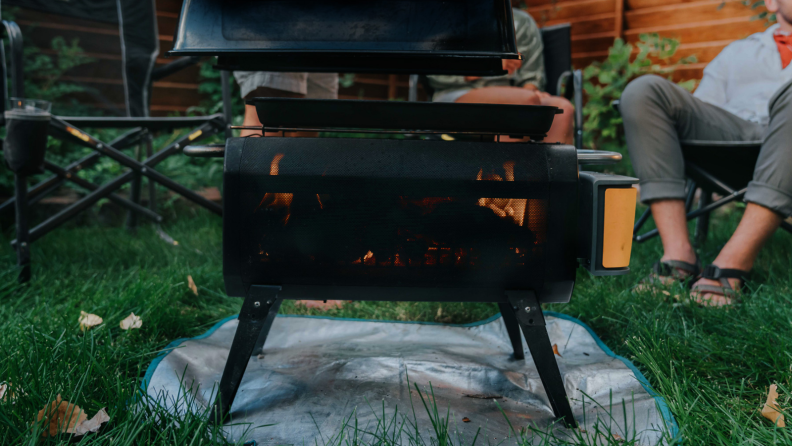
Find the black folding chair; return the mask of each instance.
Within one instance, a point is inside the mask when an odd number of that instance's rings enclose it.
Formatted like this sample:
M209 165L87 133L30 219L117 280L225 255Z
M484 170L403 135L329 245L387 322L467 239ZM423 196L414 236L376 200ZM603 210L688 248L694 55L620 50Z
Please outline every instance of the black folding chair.
M74 117L52 116L48 127L50 136L91 148L95 152L63 168L45 160L43 167L54 175L28 189L26 173L15 173L15 197L0 204L0 211L14 209L17 238L11 242L17 252L20 283L30 279L30 244L75 216L104 197L129 210L128 225L134 226L138 215L157 223L163 219L156 211L155 181L189 200L217 214L222 215L222 207L156 171L155 166L169 156L179 153L184 146L223 131L229 137L230 94L228 83L228 73L223 72L224 113L203 117L182 117L162 118L140 117ZM28 220L28 207L68 181L88 190L88 194L31 229ZM11 91L13 97L24 98L22 47L22 34L15 22L2 21L10 50L10 62L7 66L2 44L0 47L0 76L5 80L8 67L11 75ZM130 170L101 186L78 177L77 173L97 163L102 156L108 156ZM154 153L151 132L172 130L177 128L193 128L190 132ZM197 62L198 58L184 57L150 73L149 83ZM103 142L82 128L106 128L129 129L126 133L110 142ZM143 176L149 178L149 209L140 205L140 181ZM121 150L138 144L145 146L146 158L142 161L124 154ZM132 185L129 199L116 195L115 191L131 181ZM7 88L4 84L0 90L0 112L4 111L8 95Z
M582 149L583 98L582 91L582 70L573 70L572 64L571 31L571 24L560 24L554 26L542 28L541 32L544 49L543 54L545 66L546 92L552 95L566 97L575 105L574 127L574 143L577 150ZM417 100L417 89L419 82L430 100L434 91L427 77L422 75L412 75L410 79L408 100L413 101Z
M747 190L747 185L752 179L762 141L711 141L689 140L680 142L685 163L685 172L688 179L686 187L687 194L685 204L688 220L697 219L693 242L699 247L705 242L707 237L711 212L733 201L743 198ZM647 209L636 222L634 228L634 241L641 243L658 235L657 228L642 234L637 234L651 215L651 210ZM697 189L701 191L697 209L691 210ZM792 234L792 225L784 220L780 226ZM713 201L713 193L722 196L717 201Z

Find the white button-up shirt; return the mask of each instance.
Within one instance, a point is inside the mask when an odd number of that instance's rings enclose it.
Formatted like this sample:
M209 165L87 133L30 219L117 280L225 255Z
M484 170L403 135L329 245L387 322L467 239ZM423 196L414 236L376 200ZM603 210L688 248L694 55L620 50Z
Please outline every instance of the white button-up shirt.
M777 23L766 30L730 44L704 69L704 76L699 86L694 93L695 97L724 109L746 120L766 124L769 120L769 102L775 92L784 84L792 79L792 64L782 69L780 55L773 35L778 28Z

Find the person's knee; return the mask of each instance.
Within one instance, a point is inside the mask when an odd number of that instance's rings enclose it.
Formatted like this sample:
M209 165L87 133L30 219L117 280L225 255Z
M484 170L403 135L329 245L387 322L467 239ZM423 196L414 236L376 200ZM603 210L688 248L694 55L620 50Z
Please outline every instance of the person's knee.
M563 112L561 115L556 117L562 118L563 120L572 121L574 118L575 108L573 104L567 99L562 97L557 97L553 105L561 109Z
M633 80L627 85L620 98L619 109L624 117L634 116L639 110L656 102L654 100L662 90L666 87L669 82L668 80L656 75L644 75Z
M541 100L538 95L534 94L528 94L530 95L526 95L521 99L522 105L541 105Z
M779 115L783 115L782 119L786 120L787 118L792 117L792 80L780 88L771 99L768 107L771 119Z

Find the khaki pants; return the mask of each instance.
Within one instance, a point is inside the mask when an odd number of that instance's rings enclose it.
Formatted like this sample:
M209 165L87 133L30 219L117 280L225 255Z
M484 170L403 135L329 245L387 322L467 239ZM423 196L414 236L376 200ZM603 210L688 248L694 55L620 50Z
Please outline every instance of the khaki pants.
M744 120L718 107L699 100L677 85L659 76L647 75L633 80L622 94L620 104L629 154L641 187L641 201L646 202L661 199L685 199L684 162L679 140L744 141L759 140L763 142L752 180L748 186L745 201L752 202L777 212L785 217L792 215L792 81L781 87L769 102L769 125L764 125Z

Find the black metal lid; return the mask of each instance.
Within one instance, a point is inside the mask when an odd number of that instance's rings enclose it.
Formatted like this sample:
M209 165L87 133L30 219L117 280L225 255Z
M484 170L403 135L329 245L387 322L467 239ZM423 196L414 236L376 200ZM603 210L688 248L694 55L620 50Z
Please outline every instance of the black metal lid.
M226 0L191 0L184 2L170 55L217 55L220 68L238 70L337 72L370 72L487 75L504 74L500 59L518 59L510 0Z

